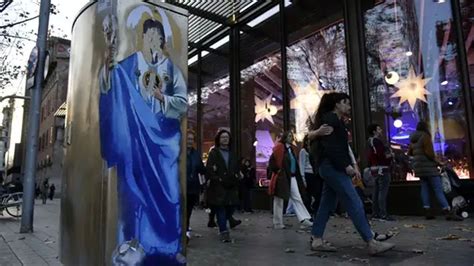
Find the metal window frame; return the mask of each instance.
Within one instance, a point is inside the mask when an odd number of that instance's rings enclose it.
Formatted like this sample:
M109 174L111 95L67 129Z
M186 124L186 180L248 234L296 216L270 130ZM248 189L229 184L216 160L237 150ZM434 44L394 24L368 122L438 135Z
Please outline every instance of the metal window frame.
M462 28L462 18L460 0L451 0L451 7L454 25L454 29L456 34L456 41L457 51L459 56L458 65L460 69L461 75L460 74L466 116L466 120L468 128L468 145L469 149L468 158L470 177L472 179L474 179L474 117L474 93L472 93L471 88L469 77L469 69L467 55Z

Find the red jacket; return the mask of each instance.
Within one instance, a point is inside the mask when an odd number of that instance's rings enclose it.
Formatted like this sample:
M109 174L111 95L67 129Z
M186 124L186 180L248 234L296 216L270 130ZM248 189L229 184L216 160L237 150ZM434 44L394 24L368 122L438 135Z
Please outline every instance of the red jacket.
M391 162L391 157L386 155L390 154L388 150L380 139L373 137L374 138L369 138L369 142L368 159L369 166L390 166Z

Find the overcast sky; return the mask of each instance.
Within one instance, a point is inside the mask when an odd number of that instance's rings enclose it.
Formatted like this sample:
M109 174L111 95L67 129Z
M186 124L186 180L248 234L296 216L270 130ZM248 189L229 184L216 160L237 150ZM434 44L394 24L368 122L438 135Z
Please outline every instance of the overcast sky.
M56 0L51 0L57 7L59 14L55 15L50 15L50 26L53 26L52 35L70 39L71 35L71 29L74 19L84 5L90 1L86 0L70 0L66 1ZM14 149L14 144L21 142L21 136L23 113L23 105L22 100L16 100L11 131L10 150L6 155L8 161L6 161L7 165L13 163ZM39 5L35 4L39 0L23 0L21 1L15 1L1 14L3 19L8 17L10 23L21 20L18 16L18 10L24 10L29 12L29 17L32 17L39 13ZM23 65L26 66L30 52L36 43L32 41L24 41L25 46L23 50L23 55L18 54L13 51L0 51L1 54L8 53L13 56L9 56L11 64ZM0 96L13 94L24 95L25 81L24 76L21 76L10 85L0 91ZM26 22L26 25L20 25L15 30L19 31L21 36L31 36L36 42L36 37L27 32L32 31L37 32L38 28L38 19ZM4 117L1 111L5 105L9 102L5 100L0 105L0 117ZM1 50L5 48L0 46Z
M59 12L57 15L50 15L50 24L53 28L52 31L54 36L64 37L70 40L71 33L71 29L74 19L83 6L90 1L86 0L63 1L57 0L52 0L52 4L56 5ZM19 9L28 11L32 17L39 13L39 6L35 4L35 0L26 0L21 1L14 1L2 14L2 16L8 16L11 23L20 19L15 11ZM23 55L11 56L11 60L18 64L26 66L30 52L35 45L35 42L27 41L26 40ZM25 80L23 77L19 77L19 79L9 86L3 89L0 93L1 95L5 95L14 93L23 94ZM37 19L27 22L25 26L16 26L21 28L21 32L28 32L32 30L37 33L38 27L38 19Z

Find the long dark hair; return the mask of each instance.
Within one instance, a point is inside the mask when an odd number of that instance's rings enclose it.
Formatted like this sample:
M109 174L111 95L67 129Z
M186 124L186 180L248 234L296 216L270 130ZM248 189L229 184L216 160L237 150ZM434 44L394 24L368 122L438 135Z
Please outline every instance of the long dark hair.
M417 123L416 130L419 131L424 132L431 136L431 133L428 127L428 125L425 121L421 121Z
M302 148L305 149L308 153L309 151L309 139L308 134L305 134L304 139L303 137L302 145L303 143Z
M229 131L225 129L220 129L222 130L219 130L215 137L215 147L219 148L220 146L220 138L222 134L227 133L229 136L229 148L231 148L231 142L232 144L231 140L232 141L231 135Z
M334 92L330 93L324 94L321 100L317 110L314 116L314 121L311 122L309 126L308 125L309 130L315 130L319 128L322 124L321 121L323 115L334 110L336 106L336 104L345 99L350 99L348 95L345 93L337 92Z
M287 139L290 134L294 134L293 133L292 131L283 131L280 135L280 137L279 142L280 142L284 144L287 142Z

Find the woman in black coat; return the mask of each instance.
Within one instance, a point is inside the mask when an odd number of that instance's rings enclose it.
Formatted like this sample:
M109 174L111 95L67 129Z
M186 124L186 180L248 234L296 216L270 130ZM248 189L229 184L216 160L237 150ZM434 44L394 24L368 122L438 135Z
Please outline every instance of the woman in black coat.
M209 153L208 159L206 164L207 176L210 182L207 192L207 200L209 205L215 210L217 217L217 221L219 228L221 242L229 242L231 241L227 225L227 220L229 220L233 213L235 206L239 204L239 198L238 194L239 190L239 181L241 178L238 162L231 152L230 145L230 133L226 130L220 130L215 139L215 146Z
M252 165L250 159L246 158L242 158L240 168L242 175L243 173L243 178L240 182L240 207L242 211L247 212L253 213L251 206L251 189L255 187L256 173L255 169Z
M202 161L201 157L199 153L194 147L195 138L195 134L193 130L188 130L187 135L187 158L186 162L187 176L186 182L187 188L187 218L186 222L187 228L187 235L188 239L190 236L189 228L190 220L194 206L199 202L199 196L201 188L200 180L199 179L199 175L204 175L206 170Z

